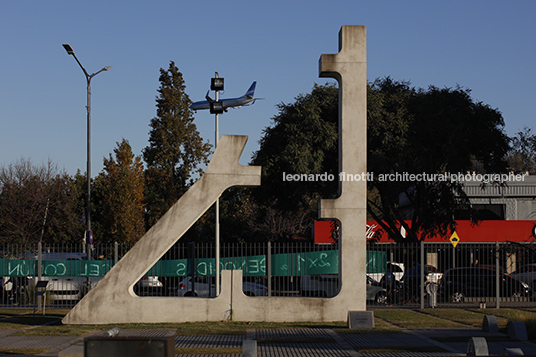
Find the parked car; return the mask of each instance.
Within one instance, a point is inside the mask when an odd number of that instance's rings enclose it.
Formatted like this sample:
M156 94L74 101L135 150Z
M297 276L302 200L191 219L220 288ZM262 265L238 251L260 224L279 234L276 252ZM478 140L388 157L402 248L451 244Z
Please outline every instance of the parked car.
M439 283L443 275L443 274L439 272L437 268L431 265L425 265L425 269L429 272L428 273L426 276L426 282Z
M301 296L306 297L334 297L339 291L339 279L338 275L306 275L301 278L302 289L301 290ZM380 304L386 303L387 295L386 289L378 282L366 275L366 299L374 302Z
M440 285L440 294L447 300L454 302L463 302L466 297L496 297L496 271L492 269L477 267L465 267L463 268L455 268L447 270L443 276ZM499 291L500 297L512 297L516 298L525 297L530 297L532 294L532 290L526 283L519 281L504 273L500 273L499 280Z
M192 277L190 276L184 279L179 283L178 290L178 296L185 297L185 296L206 297L215 297L215 281L214 277L195 276L194 285L192 289ZM268 296L268 289L264 285L248 282L243 282L243 293L248 296Z
M405 272L405 268L403 263L400 263L392 261L388 261L386 265L386 271L391 271L394 275L396 280L399 281L403 278ZM386 272L381 272L379 273L367 273L367 276L378 282L381 281L385 273Z
M145 276L138 281L134 287L134 292L138 295L161 295L160 291L163 287L162 283L157 276Z
M521 281L529 285L533 290L536 286L536 264L528 264L522 266L512 273L511 272L511 276L515 279L519 281Z
M383 304L387 303L387 290L378 282L367 276L366 295L366 299L370 301L374 301L374 303L379 304Z
M324 275L305 275L301 277L301 297L332 297L338 294L339 290L339 276L336 274L328 274Z
M43 276L40 280L49 282L46 288L54 301L76 301L81 299L89 289L88 284L88 278L84 276ZM51 253L42 253L40 258L44 261L53 261L58 263L49 265L46 269L50 270L51 272L60 271L66 269L65 264L61 261L78 261L87 260L87 253L71 252L53 252ZM90 283L92 289L102 277L90 277ZM34 260L38 260L38 255L34 254L30 258ZM33 279L33 284L37 283L37 279Z

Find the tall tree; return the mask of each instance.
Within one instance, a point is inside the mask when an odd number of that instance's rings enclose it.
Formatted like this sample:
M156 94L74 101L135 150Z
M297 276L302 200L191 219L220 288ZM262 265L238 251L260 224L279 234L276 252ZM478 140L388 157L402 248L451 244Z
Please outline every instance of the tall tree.
M128 141L123 139L114 150L115 159L110 153L109 159L104 159L104 169L96 181L96 194L100 209L96 217L100 227L97 237L97 241L108 240L121 243L134 243L141 238L145 232L144 213L144 170L141 157L134 155Z
M452 227L454 212L468 208L468 199L464 196L461 182L436 181L425 178L413 180L381 180L379 175L396 174L439 174L464 172L475 168L475 162L485 172L502 172L505 168L504 156L508 148L508 139L503 130L504 122L499 111L471 98L470 91L459 88L438 89L432 86L427 89L412 88L408 82L397 82L388 77L369 84L368 92L367 117L368 171L374 174L374 180L369 182L368 211L373 219L386 222L382 226L393 240L402 241L398 226L408 219L413 220L413 225L405 227L408 234L406 241L416 241L438 232L444 232ZM336 194L338 90L334 85L314 86L312 93L297 97L295 103L280 106L280 112L273 120L273 125L265 130L259 151L253 156L253 164L263 165L263 186L254 196L261 212L258 216L268 219L274 216L268 209L278 208L281 215L292 219L291 211L314 217L318 197L329 198ZM283 173L292 175L301 174L313 174L312 181L286 181ZM334 180L324 180L318 175L335 173ZM293 231L303 235L303 223L294 226Z
M523 130L518 132L515 136L511 138L511 145L512 147L507 156L508 167L516 172L524 173L536 174L536 134L533 134L532 128L525 127Z
M30 160L24 158L5 167L0 167L0 242L8 243L31 244L40 241L62 243L80 242L83 236L84 228L78 205L80 194L76 188L75 181L64 172L60 172L52 162L38 166L33 164Z
M330 198L336 195L338 185L336 181L322 180L300 181L289 181L284 179L284 174L329 174L337 176L337 168L338 156L337 152L338 136L337 131L338 109L338 90L332 83L324 86L315 85L311 93L297 96L295 102L286 104L282 103L278 105L279 113L272 118L272 125L264 130L264 134L260 141L260 147L252 159L252 165L262 165L262 185L252 191L256 200L250 204L248 211L256 216L256 220L248 219L257 227L261 227L269 239L282 241L299 237L310 237L310 231L316 212L319 198Z
M192 111L189 107L192 103L185 91L185 85L182 74L171 60L168 70L160 69L160 87L158 91L159 95L156 100L157 114L150 122L149 145L143 151L143 158L147 166L146 171L146 207L148 227L152 226L173 204L179 197L183 195L192 183L192 178L196 173L201 174L201 165L207 163L211 145L204 143L195 125Z
M504 172L506 165L504 158L509 147L502 116L498 110L472 99L469 90L459 88L439 88L431 86L427 89L415 89L405 82L397 82L388 77L371 83L369 94L368 115L368 139L369 143L368 170L374 172L376 177L381 174L425 174L429 176L417 176L413 179L391 180L374 180L369 183L369 188L378 195L368 201L369 211L393 240L417 241L436 234L448 235L455 224L454 218L457 211L469 209L469 201L463 191L463 182L446 180L442 181L432 175L458 174L478 169L488 173ZM403 225L408 235L404 240L399 233L398 225ZM411 220L411 225L406 225L405 220Z

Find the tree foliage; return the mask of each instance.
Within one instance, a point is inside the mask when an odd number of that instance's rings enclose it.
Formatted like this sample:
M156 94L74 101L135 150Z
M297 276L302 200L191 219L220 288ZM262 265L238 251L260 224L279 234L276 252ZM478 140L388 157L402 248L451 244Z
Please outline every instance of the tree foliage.
M439 174L464 172L477 167L487 172L500 172L505 169L504 156L508 149L508 139L503 130L504 122L499 111L471 98L470 91L458 87L441 89L431 86L427 89L413 88L406 82L397 82L388 77L369 84L368 92L367 119L368 171L374 174L375 180L368 182L368 211L372 218L380 222L385 221L383 227L392 239L400 241L401 237L397 226L406 219L413 220L413 225L405 227L409 234L405 241L417 241L435 233L447 231L454 223L453 216L458 209L468 209L468 201L459 182L424 180L379 181L379 174L403 173L414 174ZM279 105L279 114L273 118L273 125L265 129L259 151L255 153L252 164L263 165L262 187L254 194L258 223L273 220L273 225L287 226L279 237L304 236L313 219L286 225L279 224L273 217L291 220L298 214L314 217L318 198L334 198L337 185L337 151L338 89L332 84L314 87L312 93L298 96L295 103ZM317 180L310 182L290 182L283 179L283 174L334 174L335 181ZM275 215L273 209L279 210Z
M376 174L427 174L464 173L469 170L479 169L489 173L503 172L506 167L504 158L508 148L508 138L503 130L504 122L500 112L480 102L475 102L470 96L470 91L457 87L440 89L431 85L428 89L415 89L405 82L397 82L388 77L370 84L368 98L368 170ZM368 211L382 226L392 239L401 241L398 224L404 225L409 236L404 241L417 241L436 234L446 234L453 227L456 211L469 209L469 202L463 191L463 182L441 181L428 177L413 181L405 180L375 180L368 183L371 194L368 201ZM412 220L411 225L405 225L404 220Z
M99 229L96 241L104 239L121 243L134 243L140 239L145 232L144 213L144 170L141 157L133 155L129 142L123 139L114 150L115 159L110 153L109 159L104 159L104 169L96 181L96 199L99 203L98 215Z
M477 170L481 173L500 173L507 167L504 158L507 152L510 169L535 173L536 137L527 127L513 138L511 150L503 130L503 118L498 110L472 99L469 90L461 88L414 88L407 82L397 82L388 77L369 83L367 95L368 171L375 176L368 184L368 213L394 241L403 241L398 228L406 219L413 222L405 226L408 236L404 241L424 240L429 235L447 232L453 225L458 210L469 209L462 183L427 179L413 180L378 180L381 174L427 174L464 173L469 170ZM336 198L338 185L338 89L335 84L314 85L311 93L298 95L292 103L281 103L271 125L264 130L259 149L253 156L251 165L262 165L262 185L258 188L237 188L226 191L220 205L221 237L224 242L309 239L320 198ZM189 188L210 153L210 145L203 142L195 126L183 78L173 61L168 69L160 69L156 117L150 121L149 144L143 151L144 172L140 157L134 155L128 142L124 139L104 162L105 169L94 182L92 204L96 240L135 241ZM23 159L0 170L0 242L34 243L41 239L45 242L81 242L85 231L83 219L86 178L79 171L73 178L60 171L51 163L37 167L28 160ZM191 240L211 240L214 232L214 217L211 209L185 236ZM310 181L288 181L286 175L325 175Z
M83 205L75 180L65 173L59 171L52 162L39 166L34 165L30 160L22 158L18 161L0 169L0 242L9 243L32 244L40 241L53 243L81 242L84 230L82 219Z
M536 134L534 134L531 128L526 127L521 131L517 132L513 138L512 137L511 149L508 153L507 160L509 168L517 173L523 173L536 174Z
M185 85L182 75L171 60L168 70L160 69L160 86L156 103L157 110L156 117L150 121L149 144L143 151L143 158L147 166L146 171L146 198L147 220L148 226L152 226L175 202L178 198L184 194L190 185L193 175L201 173L200 165L205 164L211 147L208 143L204 143L193 121L193 115L190 107L191 101L185 91Z
M279 113L272 118L272 125L264 130L264 134L260 141L260 147L252 159L252 165L262 165L262 186L253 190L255 200L249 208L250 213L256 217L254 221L256 227L262 227L270 239L283 240L308 236L319 198L335 197L338 183L325 181L291 182L283 180L284 174L337 174L337 152L338 138L337 129L338 107L338 91L334 85L319 86L315 85L311 94L299 95L294 103L278 104Z

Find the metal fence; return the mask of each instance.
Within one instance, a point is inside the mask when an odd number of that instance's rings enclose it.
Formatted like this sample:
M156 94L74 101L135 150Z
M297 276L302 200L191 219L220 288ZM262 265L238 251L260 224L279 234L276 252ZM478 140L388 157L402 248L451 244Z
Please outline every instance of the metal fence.
M368 243L366 254L366 284L367 306L393 305L424 308L439 306L478 306L499 307L512 305L535 306L531 290L536 287L536 254L534 244L504 243L459 243L455 246L450 243L396 244L386 243ZM129 251L129 246L116 244L87 246L83 245L35 245L30 246L0 245L0 263L1 307L23 306L34 307L37 303L36 282L47 281L46 305L52 307L72 307ZM223 244L220 248L220 269L243 270L243 293L252 297L263 296L328 297L335 296L343 283L339 278L339 253L336 245L294 244ZM138 296L201 297L215 297L215 250L212 244L191 244L175 244L133 287Z

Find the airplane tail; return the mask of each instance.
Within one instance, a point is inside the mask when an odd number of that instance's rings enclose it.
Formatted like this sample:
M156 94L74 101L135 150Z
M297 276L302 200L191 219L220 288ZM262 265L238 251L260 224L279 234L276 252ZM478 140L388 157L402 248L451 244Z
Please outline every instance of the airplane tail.
M254 97L254 94L256 85L256 81L254 81L246 93L245 96L250 97Z

